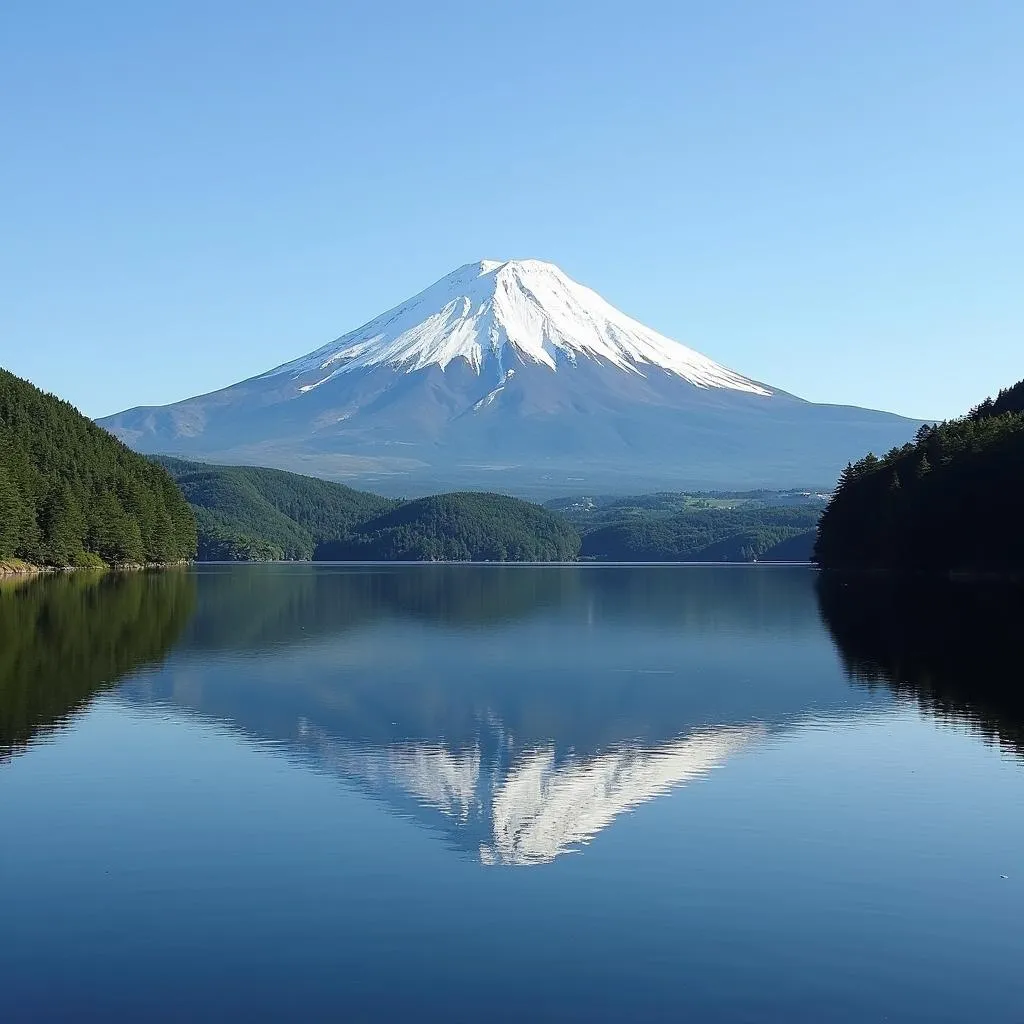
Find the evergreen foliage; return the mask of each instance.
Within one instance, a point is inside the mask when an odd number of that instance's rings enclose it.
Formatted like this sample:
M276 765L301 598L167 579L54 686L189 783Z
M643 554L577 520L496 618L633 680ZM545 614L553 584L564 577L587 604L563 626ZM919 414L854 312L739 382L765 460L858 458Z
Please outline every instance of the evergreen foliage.
M272 469L244 466L216 466L167 458L155 459L171 473L195 512L199 529L199 559L209 561L311 560L320 545L347 538L356 525L396 506L397 502L331 482Z
M995 399L988 398L969 413L969 418L976 421L1009 413L1024 413L1024 380L1015 385L1001 390Z
M559 561L575 559L579 549L578 534L563 518L538 506L502 495L470 493L444 495L403 503L327 481L265 468L214 466L159 457L194 507L199 529L199 556L201 560L425 560Z
M196 524L192 512L165 470L136 454L63 401L0 368L0 559L14 557L36 565L65 566L90 564L98 557L108 564L161 563L191 558L196 551Z
M1024 571L1024 381L980 405L963 418L920 428L913 441L880 457L870 454L844 470L837 490L821 518L814 556L822 567L845 569L896 569L914 571Z
M813 529L793 535L775 544L762 553L759 557L759 561L778 562L801 562L806 563L811 561L817 535L817 531Z
M535 504L499 494L463 492L439 495L408 502L357 527L347 540L320 546L318 557L337 559L436 561L572 561L579 555L580 539L575 529L562 517Z

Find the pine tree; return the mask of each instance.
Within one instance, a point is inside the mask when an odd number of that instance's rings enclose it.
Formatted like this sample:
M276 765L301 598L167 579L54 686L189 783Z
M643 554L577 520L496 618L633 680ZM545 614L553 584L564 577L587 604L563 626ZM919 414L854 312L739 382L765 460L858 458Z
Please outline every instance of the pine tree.
M53 488L45 504L41 518L42 543L46 561L54 565L74 565L82 553L86 527L86 520L77 499L70 486L64 481Z
M18 525L21 518L21 499L4 465L0 464L0 558L11 557L14 553L19 534Z
M122 564L134 561L127 553L127 542L130 520L113 491L104 491L94 500L89 526L89 548L110 564Z
M146 561L154 563L165 563L175 559L175 532L171 517L162 503L153 513L151 534L146 546Z

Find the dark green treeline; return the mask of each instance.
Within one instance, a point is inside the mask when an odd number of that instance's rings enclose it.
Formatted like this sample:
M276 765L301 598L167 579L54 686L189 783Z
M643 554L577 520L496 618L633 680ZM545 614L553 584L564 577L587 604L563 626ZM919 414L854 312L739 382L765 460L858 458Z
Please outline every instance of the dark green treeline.
M195 608L195 578L184 570L121 573L85 572L0 580L0 761L26 746L36 734L58 727L100 691L114 686L127 674L162 660L181 635Z
M920 428L913 441L879 458L871 454L845 469L836 492L821 518L815 556L823 568L1007 572L1024 572L1024 386L1022 382L983 403L963 418Z
M708 561L751 562L759 559L808 560L819 511L812 508L773 508L758 504L736 509L716 508L691 508L666 515L644 513L595 527L583 535L582 552L584 557L607 561Z
M67 566L97 564L165 563L190 558L196 551L196 525L193 513L165 469L134 453L67 403L43 392L6 371L0 369L0 559L15 557L37 565Z

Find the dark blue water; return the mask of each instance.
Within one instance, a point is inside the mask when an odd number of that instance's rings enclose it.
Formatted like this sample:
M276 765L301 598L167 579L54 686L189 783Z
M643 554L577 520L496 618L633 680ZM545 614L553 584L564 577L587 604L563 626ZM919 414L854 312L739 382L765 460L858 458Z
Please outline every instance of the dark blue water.
M1016 649L1020 595L935 587L915 594L877 583L821 585L810 569L645 567L621 568L257 566L99 579L80 576L6 585L0 592L0 1007L2 1020L379 1020L1024 1021L1024 717Z

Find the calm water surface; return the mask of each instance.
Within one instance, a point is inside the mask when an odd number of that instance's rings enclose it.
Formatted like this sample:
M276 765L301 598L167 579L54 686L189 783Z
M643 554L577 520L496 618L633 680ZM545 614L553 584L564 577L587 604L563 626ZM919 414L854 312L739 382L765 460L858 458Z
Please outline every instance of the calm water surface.
M832 583L803 568L628 567L208 566L193 572L9 582L0 589L0 1010L3 1020L375 1020L1024 1021L1024 719L1019 652L1022 596L965 586L909 590L880 582Z

